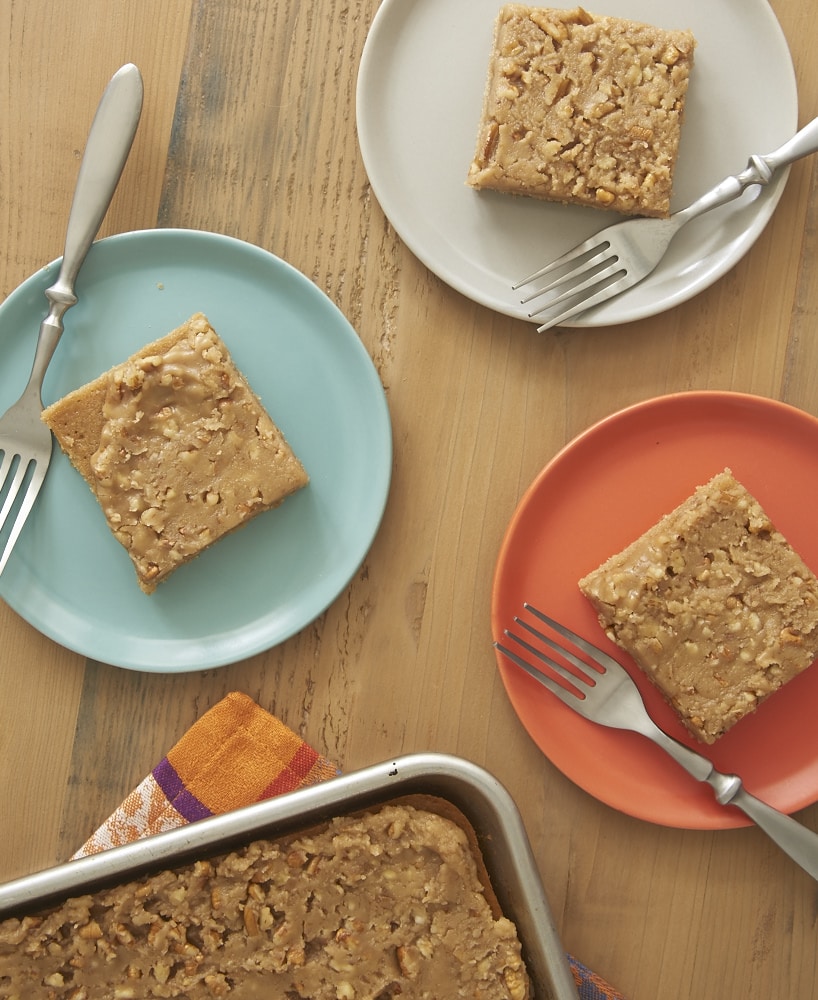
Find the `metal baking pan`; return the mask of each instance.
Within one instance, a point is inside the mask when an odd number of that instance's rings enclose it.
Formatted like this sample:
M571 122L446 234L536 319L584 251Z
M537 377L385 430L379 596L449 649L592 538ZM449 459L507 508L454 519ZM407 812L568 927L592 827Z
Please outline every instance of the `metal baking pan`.
M32 912L65 899L159 870L227 851L257 838L275 839L345 814L371 808L404 796L431 796L447 801L465 816L477 837L491 885L503 912L516 923L537 1000L577 1000L577 992L551 913L519 811L506 789L487 771L459 757L431 752L400 757L303 789L126 845L26 876L0 886L0 918Z

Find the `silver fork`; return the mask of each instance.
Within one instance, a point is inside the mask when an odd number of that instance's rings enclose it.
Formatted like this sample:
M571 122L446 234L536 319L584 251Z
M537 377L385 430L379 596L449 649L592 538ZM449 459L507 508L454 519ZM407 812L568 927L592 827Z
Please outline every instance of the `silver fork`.
M720 805L736 805L776 842L781 849L818 881L818 835L755 797L744 789L740 777L719 772L708 759L669 736L655 724L648 714L637 686L621 664L591 643L527 603L523 609L558 636L561 641L520 617L513 619L537 644L505 629L505 635L531 656L548 666L560 680L541 670L518 652L498 642L494 645L513 662L531 675L568 706L588 720L607 727L639 733L656 743L697 780L710 784ZM542 649L546 646L575 668L577 673Z
M119 69L105 89L91 126L77 181L67 227L65 249L57 281L44 293L51 307L41 325L30 376L22 395L0 419L0 498L0 534L11 514L15 514L0 554L0 574L4 568L43 483L51 459L52 445L51 433L42 421L42 386L46 371L63 331L63 315L77 301L73 285L109 206L132 144L141 114L143 91L142 79L137 67L128 63Z
M547 276L553 276L547 283L531 291L520 301L525 305L544 295L548 298L529 312L529 318L543 318L537 332L542 332L580 314L636 285L656 268L679 229L693 219L736 198L750 185L766 185L780 169L818 150L818 117L775 151L766 155L752 155L743 172L725 179L686 208L665 219L647 218L631 218L605 228L552 262L513 285L512 290L516 291Z

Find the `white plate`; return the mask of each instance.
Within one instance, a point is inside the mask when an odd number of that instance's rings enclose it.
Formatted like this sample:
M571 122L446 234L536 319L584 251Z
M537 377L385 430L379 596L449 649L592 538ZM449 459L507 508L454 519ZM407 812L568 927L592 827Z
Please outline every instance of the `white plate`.
M374 367L355 331L328 298L300 272L262 249L222 235L167 229L130 233L99 241L93 246L77 283L78 303L65 316L65 331L48 372L43 396L46 404L93 378L198 311L205 312L310 474L310 484L275 510L263 514L174 573L151 597L140 592L129 557L107 528L103 514L87 485L56 446L43 490L0 579L0 596L34 627L69 648L108 664L148 671L177 672L214 667L248 657L290 637L323 612L348 583L366 555L382 518L391 476L391 428L384 392ZM56 261L29 278L0 305L0 413L18 396L32 364L37 330L48 305L42 292L57 277Z
M357 87L357 117L360 148L373 191L387 217L412 252L445 282L473 300L511 317L529 318L510 285L620 217L614 214L469 189L464 182L475 147L495 17L502 0L384 0L373 22L363 52ZM673 210L682 208L724 177L742 171L750 155L769 153L797 129L797 92L791 56L781 29L766 0L607 0L591 7L593 13L625 17L667 28L690 28L698 40L674 187ZM567 325L603 327L660 313L705 289L737 263L759 236L784 190L786 170L764 189L753 187L740 200L695 220L678 234L660 267L637 287Z

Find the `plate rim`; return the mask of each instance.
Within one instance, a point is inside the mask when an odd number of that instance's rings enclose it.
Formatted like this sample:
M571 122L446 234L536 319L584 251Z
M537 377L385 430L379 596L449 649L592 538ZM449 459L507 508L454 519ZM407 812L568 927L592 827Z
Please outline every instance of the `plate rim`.
M90 250L97 256L109 247L126 249L156 240L169 253L177 246L208 250L215 247L215 254L249 254L264 268L298 284L300 294L333 317L335 333L345 338L345 352L350 354L369 390L373 433L378 461L370 468L373 493L368 530L361 532L354 566L351 552L343 571L332 577L335 586L323 587L308 611L287 615L281 624L263 625L270 614L249 620L238 628L230 626L206 635L149 637L117 633L123 655L111 655L111 637L100 643L87 633L93 622L85 617L85 627L70 634L50 626L46 617L30 609L31 595L20 595L5 573L0 579L0 597L14 612L43 635L75 653L114 667L142 672L171 674L205 670L226 666L276 647L294 636L322 614L340 596L363 564L380 528L391 488L393 456L393 430L386 392L373 361L354 327L336 304L316 283L287 261L257 244L224 233L185 227L156 227L116 233L96 240ZM40 287L61 263L61 256L34 270L0 302L0 324L13 309L26 309L25 297L35 292L39 296ZM25 570L25 588L39 592L37 586L31 587L31 573ZM218 644L215 649L207 642L208 638ZM48 304L43 298L42 317ZM60 448L54 444L54 457Z

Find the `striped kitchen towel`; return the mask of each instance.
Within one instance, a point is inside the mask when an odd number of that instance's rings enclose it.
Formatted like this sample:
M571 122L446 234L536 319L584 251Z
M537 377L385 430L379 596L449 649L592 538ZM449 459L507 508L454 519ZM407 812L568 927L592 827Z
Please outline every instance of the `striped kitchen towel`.
M166 831L209 816L223 813L270 797L314 784L337 775L338 768L315 751L280 721L262 709L246 695L236 692L228 695L200 718L73 857L82 857L144 837Z
M75 854L76 859L174 828L337 776L339 769L246 695L233 691L202 716ZM618 992L572 956L568 957L581 1000L624 1000Z

